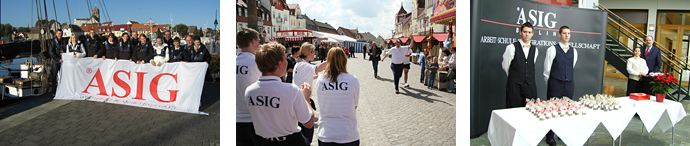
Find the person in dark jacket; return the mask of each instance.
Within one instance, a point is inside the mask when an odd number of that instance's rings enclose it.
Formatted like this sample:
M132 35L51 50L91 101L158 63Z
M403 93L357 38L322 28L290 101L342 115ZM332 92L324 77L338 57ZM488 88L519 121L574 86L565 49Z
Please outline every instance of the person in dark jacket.
M153 56L153 48L151 43L147 37L145 37L147 36L143 34L139 36L139 43L136 45L135 49L136 48L132 55L132 59L135 63L140 64L144 64L149 62Z
M107 37L106 40L101 43L101 47L102 53L100 54L102 59L114 59L118 57L119 50L116 48L118 48L117 45L118 45L116 37L115 38L114 34L110 33Z
M173 47L169 50L170 56L170 60L167 62L187 62L188 59L186 58L189 58L189 51L187 51L184 47L180 45L180 39L176 37L176 38L173 39Z
M300 48L296 47L295 47L291 49L291 54L293 55L288 56L287 61L288 61L287 74L284 82L288 83L292 83L293 74L293 70L296 63L297 63L296 60L295 56L297 52L298 52Z
M59 28L55 33L55 35L53 39L49 44L49 50L48 50L51 60L52 58L51 65L50 79L53 84L53 85L57 85L57 73L60 69L60 68L62 61L61 55L66 52L67 40L62 38L63 31Z
M135 49L136 44L132 44L134 43L130 41L129 36L127 33L123 33L121 39L118 44L118 54L116 58L113 59L117 60L120 59L133 61L132 60L131 57L132 57L132 53Z
M369 51L370 59L372 62L373 67L374 71L374 74L375 78L378 78L377 74L378 70L378 63L381 59L380 55L382 54L382 50L374 43L373 42L371 49L371 51Z
M84 45L86 48L86 57L92 57L96 58L102 54L103 52L103 50L101 48L102 41L100 39L95 33L94 30L90 30L90 32L88 36L86 37Z
M139 35L135 30L130 37L130 40L131 44L138 44L139 42Z
M168 44L168 46L172 47L174 42L173 38L171 37L171 33L168 29L168 31L165 31L164 34L164 43Z
M198 37L194 37L194 44L191 50L190 51L191 57L189 58L190 60L190 62L204 62L208 63L208 61L210 61L211 56L207 49L206 49L205 45L201 44L200 38Z

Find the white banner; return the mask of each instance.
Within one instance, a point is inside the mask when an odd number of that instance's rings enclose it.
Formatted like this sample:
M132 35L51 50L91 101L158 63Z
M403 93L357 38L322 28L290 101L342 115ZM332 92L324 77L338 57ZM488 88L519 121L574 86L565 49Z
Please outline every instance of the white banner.
M63 61L60 72L60 78L54 99L71 100L88 100L165 110L199 114L199 110L201 96L205 75L208 65L207 63L168 63L161 66L154 66L150 64L136 64L127 60L115 60L86 57L77 59L72 56L67 54L62 54Z

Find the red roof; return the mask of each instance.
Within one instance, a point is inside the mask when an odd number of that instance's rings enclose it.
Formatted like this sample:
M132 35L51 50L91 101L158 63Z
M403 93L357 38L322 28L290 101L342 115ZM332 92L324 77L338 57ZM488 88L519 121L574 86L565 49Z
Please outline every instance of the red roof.
M400 38L401 42L406 43L407 42L409 38L405 37L402 37Z
M420 42L424 40L425 37L426 39L426 36L413 36L413 40L416 42Z
M433 33L433 37L437 40L440 41L445 41L447 39L447 35L449 34L446 33Z

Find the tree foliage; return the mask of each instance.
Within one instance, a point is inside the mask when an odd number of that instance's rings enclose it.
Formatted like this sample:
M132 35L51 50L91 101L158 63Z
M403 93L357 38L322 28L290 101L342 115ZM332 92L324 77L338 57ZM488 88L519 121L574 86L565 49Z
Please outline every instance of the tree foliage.
M187 34L188 36L188 26L184 24L179 24L175 25L172 29L172 33L173 32L177 31L179 33L180 37L185 37ZM182 39L184 38L180 38Z
M7 23L5 24L0 24L0 37L11 37L11 36L13 33L13 28L11 24Z

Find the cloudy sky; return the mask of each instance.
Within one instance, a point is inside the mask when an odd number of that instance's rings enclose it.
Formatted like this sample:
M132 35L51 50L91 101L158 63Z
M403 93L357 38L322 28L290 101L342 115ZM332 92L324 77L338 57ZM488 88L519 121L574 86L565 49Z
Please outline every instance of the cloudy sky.
M370 32L375 36L381 36L385 38L391 38L391 30L395 30L395 21L394 17L400 8L401 2L406 11L410 12L414 0L287 0L288 4L298 3L303 13L312 19L322 22L326 22L336 28L341 27L353 29L358 28L360 33L366 32Z

